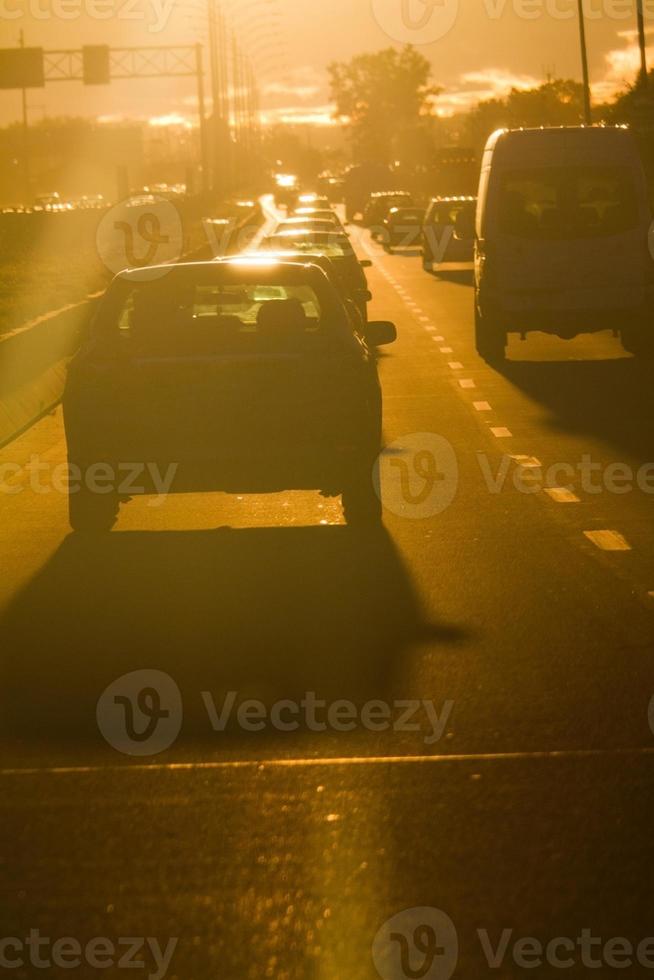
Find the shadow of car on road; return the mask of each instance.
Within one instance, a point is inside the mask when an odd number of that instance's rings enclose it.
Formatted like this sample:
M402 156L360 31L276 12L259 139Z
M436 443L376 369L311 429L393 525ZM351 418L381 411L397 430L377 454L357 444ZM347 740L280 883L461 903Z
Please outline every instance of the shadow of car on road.
M2 727L25 738L48 739L67 732L95 747L102 743L95 721L96 703L107 686L125 673L146 668L167 672L181 689L184 705L184 735L212 736L200 692L211 691L219 705L228 691L269 704L281 699L300 699L310 690L329 700L348 699L357 704L389 695L403 650L424 638L451 644L462 636L458 629L426 621L402 560L386 532L361 536L346 527L301 527L153 533L120 532L96 537L69 536L46 566L15 601L0 622L6 652L2 672ZM267 735L256 735L258 746Z
M551 429L590 436L608 442L617 450L644 460L651 459L654 445L654 364L626 357L617 359L544 362L508 360L500 369L508 381L545 407L550 413L547 423Z

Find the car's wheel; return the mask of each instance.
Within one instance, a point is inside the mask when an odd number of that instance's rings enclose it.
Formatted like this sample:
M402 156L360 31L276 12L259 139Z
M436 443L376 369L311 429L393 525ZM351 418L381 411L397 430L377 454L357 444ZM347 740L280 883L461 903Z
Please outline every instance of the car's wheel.
M430 258L423 252L422 257L422 267L424 271L431 273L433 272L434 264L432 259Z
M505 360L507 338L506 333L496 319L480 310L475 302L475 343L478 354L490 364L499 364Z
M109 532L118 518L120 500L118 494L113 491L101 494L90 490L82 477L78 487L73 487L68 499L69 505L69 524L75 532L96 533Z
M623 328L621 332L621 339L624 349L635 356L636 358L649 360L654 359L654 333L650 324L640 321Z
M375 486L374 476L376 461L368 464L357 464L352 470L342 491L342 504L347 526L371 529L382 527L382 503Z

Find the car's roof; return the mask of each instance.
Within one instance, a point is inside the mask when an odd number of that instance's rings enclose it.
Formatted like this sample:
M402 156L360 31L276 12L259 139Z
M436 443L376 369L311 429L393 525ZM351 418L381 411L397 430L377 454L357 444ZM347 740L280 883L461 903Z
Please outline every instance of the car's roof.
M451 203L473 203L477 200L476 196L439 196L431 199L430 204Z
M283 229L266 237L263 241L282 240L305 242L317 245L331 245L335 247L342 247L351 251L352 247L351 242L347 235L337 229L329 229L314 231L298 225L298 228Z
M196 275L198 280L204 281L214 279L227 278L226 273L232 273L231 278L253 283L257 281L257 275L266 274L267 278L274 271L277 280L296 283L303 278L316 276L320 279L325 279L325 273L319 265L310 261L290 261L270 260L265 252L259 257L252 256L248 261L244 256L232 256L204 262L191 262L153 266L144 268L124 270L117 275L116 279L145 285L176 277L187 279Z
M333 222L328 219L319 218L308 215L301 215L283 219L280 223L281 228L285 225L296 225L299 227L308 222L315 224L321 224L327 226L332 226Z

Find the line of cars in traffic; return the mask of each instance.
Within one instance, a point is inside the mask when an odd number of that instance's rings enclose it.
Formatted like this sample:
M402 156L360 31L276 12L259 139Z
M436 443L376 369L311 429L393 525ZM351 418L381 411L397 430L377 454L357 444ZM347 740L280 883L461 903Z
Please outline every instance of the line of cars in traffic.
M97 533L112 529L121 505L135 495L134 485L126 478L138 468L140 493L157 492L153 474L172 473L167 493L216 490L245 493L275 492L293 489L316 489L325 496L341 496L346 523L361 529L373 529L381 524L382 508L376 473L382 442L382 395L377 370L376 348L394 342L397 328L389 321L369 321L366 308L370 297L364 269L328 200L298 200L296 209L252 252L230 258L133 270L118 274L101 302L86 344L70 364L63 403L69 465L74 477L69 490L69 519L75 531Z
M377 192L371 196L362 220L387 250L419 247L424 269L451 262L474 262L475 341L477 352L491 365L504 361L509 332L525 337L536 330L566 339L610 329L619 336L625 350L641 358L654 358L654 227L649 189L634 135L622 125L501 130L490 137L482 160L478 198L436 198L422 211L408 192Z

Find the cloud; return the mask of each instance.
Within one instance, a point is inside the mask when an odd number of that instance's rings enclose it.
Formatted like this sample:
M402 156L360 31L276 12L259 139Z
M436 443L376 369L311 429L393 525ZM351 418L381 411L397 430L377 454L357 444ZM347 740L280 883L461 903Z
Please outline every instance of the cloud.
M628 43L621 47L609 50L604 56L605 66L604 77L593 82L592 88L595 99L599 101L607 101L613 98L622 91L637 78L640 68L640 52L637 40L637 32L629 30L620 32L618 36ZM654 64L654 46L647 46L648 64ZM654 28L649 28L647 34L650 38L654 37Z

